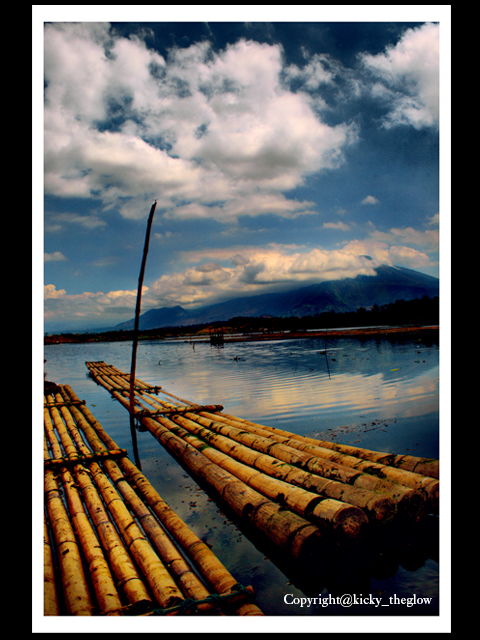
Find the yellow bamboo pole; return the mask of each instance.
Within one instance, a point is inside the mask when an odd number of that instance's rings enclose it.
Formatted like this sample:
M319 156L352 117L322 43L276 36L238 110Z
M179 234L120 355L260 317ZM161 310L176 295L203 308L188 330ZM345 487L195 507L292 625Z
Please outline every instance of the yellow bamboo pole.
M51 525L56 548L56 555L58 559L66 608L69 615L80 616L91 616L93 608L77 541L61 496L60 488L53 471L45 470L44 480L45 502L49 521ZM48 459L47 446L45 442L45 455Z
M237 582L213 553L189 528L179 517L162 499L147 479L135 465L129 461L127 457L118 459L118 466L128 481L144 499L185 555L196 567L202 579L214 589L219 594L229 593L236 587ZM86 406L82 405L75 412L77 422L91 445L95 450L99 450L102 445L110 449L117 448L116 444ZM263 615L258 606L252 603L247 602L235 605L237 615ZM63 389L64 397L75 401L79 398L67 384ZM177 575L182 572L182 564L172 557L172 569L177 571ZM196 592L190 591L188 596L196 599L202 595L198 588ZM86 420L81 420L77 413L81 413ZM125 487L125 483L119 482L119 488ZM118 481L120 471L115 471ZM166 541L162 537L162 545Z
M56 616L60 615L60 610L56 585L53 556L45 515L44 518L44 616Z
M331 478L356 487L372 491L376 491L389 496L395 501L401 504L403 500L410 501L413 492L394 484L348 467L325 460L313 455L299 451L289 446L275 442L268 438L242 430L216 420L210 420L196 416L195 421L218 433L222 434L238 442L256 450L273 456L278 459L326 478ZM180 422L180 416L171 418L176 422ZM186 414L189 419L192 414Z
M158 440L186 464L196 476L207 482L240 518L252 523L255 527L280 548L291 555L294 559L299 560L301 556L306 555L305 551L310 549L311 542L309 538L319 541L321 536L318 528L299 516L283 509L249 487L234 476L208 460L204 455L163 426L165 419L160 418L156 421L142 417L142 421ZM274 520L276 527L271 526ZM307 548L302 550L304 543Z
M273 427L257 424L247 420L230 415L224 412L220 413L216 412L215 416L223 420L227 419L240 423L244 426L259 427L273 434L302 442L308 443L358 458L380 464L400 470L410 471L424 477L439 478L439 461L434 459L380 452L362 448L321 440L306 437ZM103 363L104 368L118 374L123 374L119 370ZM392 474L396 482L403 476ZM408 480L408 474L406 478L406 486L413 486ZM188 400L178 399L187 404ZM175 397L171 394L163 393Z

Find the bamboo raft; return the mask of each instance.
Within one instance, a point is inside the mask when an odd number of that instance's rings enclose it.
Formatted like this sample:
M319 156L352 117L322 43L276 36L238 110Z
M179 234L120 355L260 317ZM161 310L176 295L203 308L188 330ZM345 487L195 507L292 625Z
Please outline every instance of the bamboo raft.
M400 523L418 523L427 513L438 510L439 492L438 461L406 455L396 455L307 438L278 429L261 425L224 413L222 405L197 405L135 378L134 416L193 476L206 484L213 492L242 522L246 522L295 562L302 561L310 562L326 542L345 547L358 546L368 531ZM129 411L129 374L101 361L85 363L91 376Z
M264 615L253 601L253 589L240 585L213 553L163 500L148 480L128 458L125 450L120 449L69 386L54 385L55 389L44 396L44 475L45 503L44 528L44 615L102 616L137 615Z

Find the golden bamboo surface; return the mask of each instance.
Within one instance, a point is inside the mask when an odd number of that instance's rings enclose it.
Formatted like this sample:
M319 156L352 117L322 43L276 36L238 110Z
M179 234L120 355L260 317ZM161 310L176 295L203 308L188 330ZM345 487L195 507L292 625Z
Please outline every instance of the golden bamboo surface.
M57 390L44 396L44 487L45 491L44 554L44 616L73 615L93 616L150 615L264 615L255 603L252 588L241 586L212 552L162 499L148 480L128 458L125 451L120 449L70 387L58 385Z
M367 527L398 522L418 522L427 512L438 508L439 492L439 479L411 469L435 470L435 461L408 456L409 469L402 468L401 463L407 457L384 453L374 456L375 452L354 448L338 449L336 444L306 438L284 431L264 426L224 413L219 405L198 405L135 379L134 416L152 433L158 441L196 476L205 482L244 521L248 521L278 547L296 560L301 556L303 547L308 548L322 539L334 540L347 543L361 539ZM85 363L93 379L129 410L129 376L113 366L101 361Z

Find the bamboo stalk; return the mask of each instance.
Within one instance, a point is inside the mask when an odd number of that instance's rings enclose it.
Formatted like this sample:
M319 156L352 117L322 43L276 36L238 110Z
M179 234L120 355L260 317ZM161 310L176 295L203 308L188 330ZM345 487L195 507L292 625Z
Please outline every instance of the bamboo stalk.
M305 490L264 474L255 469L255 462L251 461L252 466L242 464L221 452L225 450L230 453L231 442L222 436L218 436L206 430L194 421L186 419L182 420L175 420L176 416L171 419L184 426L188 430L170 427L172 431L201 450L204 455L271 499L277 500L300 515L304 516L308 513L312 513L317 525L325 525L322 519L323 506L321 497ZM327 512L328 512L327 530L332 529L332 519L334 512L337 517L335 523L337 527L342 520L351 535L366 519L362 511L356 507L337 501L335 510L333 510L334 501L330 501ZM215 445L216 449L206 446L207 439L210 444ZM195 434L193 440L189 439L189 434ZM352 522L347 524L347 519L351 518ZM344 512L341 518L339 512ZM355 519L357 525L352 525Z
M44 518L44 616L57 616L60 614L60 610L56 585L53 556L45 515Z
M371 491L377 491L390 497L396 502L400 504L404 501L410 502L414 493L388 481L374 477L351 468L322 459L308 453L304 453L284 444L276 443L270 439L217 421L199 417L195 420L217 433L223 434L236 441L256 450L273 456L280 460L309 471L328 479L334 479L353 486ZM173 420L178 423L180 419L174 416ZM185 415L190 418L190 413Z
M335 480L331 480L298 468L291 464L268 454L263 454L231 439L208 430L185 418L177 418L174 423L179 424L191 432L198 434L211 445L233 458L270 476L309 491L313 491L322 497L338 501L338 523L341 519L339 512L346 507L353 507L363 509L372 522L387 522L396 514L395 502L389 497L368 490L360 489ZM331 530L332 524L332 505L330 504L328 510L324 513L321 501L315 511L316 517L327 531Z
M120 465L125 475L143 497L152 510L172 537L180 546L202 576L206 583L218 593L228 593L236 586L237 582L211 550L188 526L178 515L161 497L142 472L127 458L120 459ZM248 603L241 606L236 612L240 615L263 615L259 608L254 604Z
M423 477L430 477L438 479L439 475L438 469L439 461L432 459L374 451L367 449L321 440L306 437L276 428L263 425L259 425L250 421L230 415L224 412L221 413L215 412L215 416L223 420L227 419L240 423L244 426L249 426L258 427L271 433L276 435L322 447L323 448L332 450L361 459L367 460L400 470L403 469L417 474ZM119 370L114 367L101 363L115 374L123 374ZM188 401L178 398L181 402L188 403ZM174 397L173 394L168 394L164 391L165 394ZM412 486L410 483L405 486ZM399 475L395 478L403 477Z
M293 476L300 485L308 489L313 489L325 497L336 498L355 506L365 509L370 518L376 521L387 521L395 514L395 506L391 496L385 495L355 487L350 492L342 482L337 482L333 485L329 483L327 479L319 478L317 482L311 480L311 475L306 471L299 482L299 473ZM192 414L187 414L196 419L192 420L182 416L171 416L174 422L183 426L191 432L196 433L222 451L252 466L256 466L257 456L251 457L249 449L242 445L234 446L236 442L217 434L210 433L196 423L202 421ZM419 515L423 513L423 501L417 496L412 496L412 491L406 500L404 490L400 489L398 493L403 496L403 510L411 517L418 519ZM278 476L278 458L268 456L261 459L262 466L261 470L271 475L284 479L294 467L289 463L280 471L282 475ZM332 509L331 504L326 513L329 520L332 516ZM319 518L322 513L321 505L316 512ZM169 423L162 422L157 415L157 420L169 428ZM122 380L120 385L124 386L125 382ZM156 400L149 401L156 404ZM305 487L304 482L309 482ZM342 521L339 516L338 522Z

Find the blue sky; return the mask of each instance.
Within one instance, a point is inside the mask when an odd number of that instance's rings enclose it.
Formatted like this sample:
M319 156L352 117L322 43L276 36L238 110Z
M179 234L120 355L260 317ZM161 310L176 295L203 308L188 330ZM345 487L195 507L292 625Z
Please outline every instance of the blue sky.
M439 216L448 230L448 180L441 183L439 144L441 129L439 117L440 37L443 48L449 41L449 14L446 6L427 6L427 16L406 5L404 14L391 17L385 7L371 7L372 22L354 6L348 10L349 23L337 6L334 14L301 6L293 15L270 23L259 9L256 16L209 21L209 12L190 7L188 24L182 15L160 22L154 7L134 13L144 21L128 22L106 6L95 15L44 16L42 123L42 166L44 325L46 331L112 326L133 316L147 217L153 201L157 200L142 298L142 310L179 304L187 309L232 297L374 272L380 263L402 266L439 276ZM442 66L449 67L449 49L442 49Z

